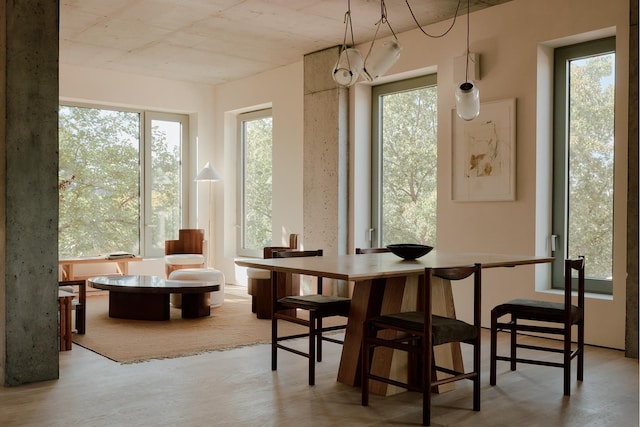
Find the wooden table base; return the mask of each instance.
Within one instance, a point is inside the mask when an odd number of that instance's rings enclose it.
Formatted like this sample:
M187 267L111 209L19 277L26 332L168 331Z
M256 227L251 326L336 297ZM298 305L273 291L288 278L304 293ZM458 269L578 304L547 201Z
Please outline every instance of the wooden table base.
M182 294L182 313L181 311L182 318L197 318L210 316L211 311L210 304L210 292L200 293Z
M418 275L398 277L357 282L354 288L352 303L338 375L338 381L349 385L356 386L361 384L360 359L360 346L363 332L362 323L365 319L381 314L411 310L415 310L417 302ZM391 349L375 349L371 370L382 376L406 380L409 371L406 353ZM440 279L433 282L432 299L433 314L456 318L450 281ZM458 370L462 369L462 357L459 342L434 347L434 355L439 365ZM372 383L371 390L375 394L389 395L406 390L381 383ZM447 391L454 387L452 383L438 388L439 392ZM354 310L354 307L367 307L363 310Z
M152 320L157 321L170 319L170 294L162 294L119 292L109 291L109 317L137 320ZM181 312L182 318L197 318L210 316L210 292L203 293L188 293L182 294L182 305Z
M137 320L170 320L170 301L169 294L142 294L126 292L121 292L109 291L109 317Z

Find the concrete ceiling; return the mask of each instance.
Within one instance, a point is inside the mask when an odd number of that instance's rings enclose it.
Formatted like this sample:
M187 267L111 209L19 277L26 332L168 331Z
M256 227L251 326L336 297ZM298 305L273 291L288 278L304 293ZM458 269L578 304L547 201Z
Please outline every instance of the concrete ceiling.
M345 30L344 19L348 4L345 0L62 0L60 15L60 62L136 74L186 81L215 84L250 76L272 69L300 61L305 54L342 44ZM351 6L353 27L356 45L373 39L376 23L382 14L379 0L351 0ZM425 25L449 19L454 16L459 0L408 0L419 23ZM404 0L386 0L387 17L394 31L400 33L417 27ZM511 0L471 0L471 12ZM466 16L466 1L461 0L459 16ZM390 34L387 26L383 26L380 31L384 37Z

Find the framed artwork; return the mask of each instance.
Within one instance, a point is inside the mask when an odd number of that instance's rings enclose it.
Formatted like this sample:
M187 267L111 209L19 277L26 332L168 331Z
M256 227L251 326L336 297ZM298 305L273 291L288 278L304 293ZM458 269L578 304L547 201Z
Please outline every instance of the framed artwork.
M452 112L452 201L515 201L516 155L516 100L514 98L492 102L481 103L479 116L471 121L466 121L458 117L455 108Z

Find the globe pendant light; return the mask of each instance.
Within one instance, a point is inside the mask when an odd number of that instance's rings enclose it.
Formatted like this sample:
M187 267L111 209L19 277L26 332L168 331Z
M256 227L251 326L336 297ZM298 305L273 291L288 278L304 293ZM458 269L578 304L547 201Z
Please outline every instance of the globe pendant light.
M467 39L465 81L456 88L455 94L457 115L464 120L469 121L474 119L479 115L480 109L479 91L475 84L468 79L469 63L469 57L470 53L469 48L469 13L470 11L469 0L467 0Z
M347 87L353 85L357 80L363 65L363 60L359 51L354 48L342 49L338 60L334 67L332 76L335 82L342 86L346 86Z

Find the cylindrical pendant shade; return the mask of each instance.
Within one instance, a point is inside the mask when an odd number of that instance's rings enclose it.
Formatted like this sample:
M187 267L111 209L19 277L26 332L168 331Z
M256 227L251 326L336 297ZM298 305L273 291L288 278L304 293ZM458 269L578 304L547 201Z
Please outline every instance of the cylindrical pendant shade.
M455 91L456 107L457 115L461 118L468 121L475 119L479 114L480 110L479 89L471 82L467 81L467 82L460 84Z
M363 59L359 51L354 48L349 48L342 51L338 60L334 67L332 76L335 82L342 86L351 86L356 82L363 66Z
M369 81L372 81L384 75L397 61L399 59L401 48L396 40L390 40L383 43L366 58L362 72L363 76Z

